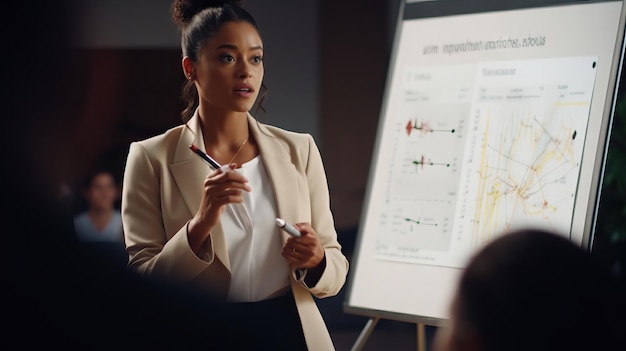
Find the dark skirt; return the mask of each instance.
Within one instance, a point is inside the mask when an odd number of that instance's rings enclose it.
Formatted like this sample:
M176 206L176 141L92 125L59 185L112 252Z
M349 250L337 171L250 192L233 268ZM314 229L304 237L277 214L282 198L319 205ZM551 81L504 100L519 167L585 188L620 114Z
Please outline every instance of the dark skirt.
M225 345L225 350L271 350L275 351L286 350L292 351L307 350L300 319L292 292L290 291L286 295L272 299L256 302L230 303L226 304L221 312L223 324L220 328L225 333L219 337Z

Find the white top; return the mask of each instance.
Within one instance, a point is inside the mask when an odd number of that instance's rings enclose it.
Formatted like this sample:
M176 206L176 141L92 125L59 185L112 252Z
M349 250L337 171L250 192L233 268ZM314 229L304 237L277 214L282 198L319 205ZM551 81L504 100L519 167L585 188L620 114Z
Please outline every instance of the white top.
M112 216L106 227L101 230L98 229L92 221L87 211L86 211L79 214L74 217L74 227L76 235L79 241L84 242L114 242L123 243L123 227L121 215L119 211L114 211Z
M229 256L232 277L228 300L234 302L247 302L263 300L273 296L276 292L289 287L289 266L286 260L281 256L282 244L280 229L276 225L276 206L273 190L260 155L235 170L247 177L251 192L242 192L244 201L242 204L229 204L221 216L221 222L224 230Z

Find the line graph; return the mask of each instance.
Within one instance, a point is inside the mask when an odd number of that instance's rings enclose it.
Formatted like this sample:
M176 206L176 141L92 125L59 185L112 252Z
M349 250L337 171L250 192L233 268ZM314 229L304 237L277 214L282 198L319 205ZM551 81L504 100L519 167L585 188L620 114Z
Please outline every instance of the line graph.
M401 115L412 114L416 111L442 117L433 122L419 121L415 117L407 123L405 119L400 119L396 125L396 136L392 141L393 148L390 157L389 180L386 197L389 202L410 200L419 201L430 198L441 198L441 194L448 194L456 188L455 179L459 178L458 169L459 153L462 152L462 147L465 136L464 129L465 122L463 118L469 106L459 103L454 104L446 103L428 104L411 102L406 102L405 109ZM407 125L411 127L407 133Z
M439 132L455 133L456 130L454 128L450 129L433 129L429 122L418 122L417 119L408 121L405 127L407 135L410 136L413 130L415 130L423 134Z
M427 222L421 221L423 220L408 218L404 218L405 221L411 223L411 224L424 225L433 226L437 226L437 223Z
M534 226L562 232L570 231L595 76L595 57L569 57L518 61L479 62L470 67L466 65L412 68L404 87L405 91L386 129L380 153L386 165L377 171L376 176L383 179L384 188L375 188L381 201L376 204L379 221L375 253L377 259L454 267L463 267L472 253L498 234L517 227Z
M438 201L415 206L407 206L408 203L397 203L387 208L388 215L383 216L379 226L392 229L385 236L378 239L377 250L380 258L386 259L391 258L397 260L409 262L431 251L444 252L449 248L452 228L450 216L445 215L448 204L444 202Z
M484 63L478 70L500 69L501 65L514 68L520 77L499 77L479 76L476 83L476 96L471 109L470 133L464 157L467 161L462 171L455 227L456 262L460 264L468 254L486 243L499 234L517 227L532 226L565 233L570 232L575 197L595 75L593 58L568 58L570 59L538 60L524 62Z
M413 164L419 167L423 170L424 165L431 166L439 166L450 167L451 163L440 162L436 162L430 159L426 159L426 158L423 154L420 158L420 159L412 161Z
M448 65L439 67L409 67L404 89L396 106L397 110L389 120L381 152L385 157L383 162L388 166L377 171L377 176L384 178L385 189L376 188L382 201L375 203L379 211L379 229L376 241L375 255L378 259L408 262L433 262L434 256L446 254L450 247L454 211L460 177L459 166L467 136L467 116L470 106L471 74L473 67L465 65L453 66Z
M498 128L502 133L493 136L487 129L483 135L484 143L479 166L478 196L473 229L475 246L489 239L493 233L511 228L516 222L523 221L528 224L528 218L534 218L555 229L559 227L557 215L562 211L563 199L574 198L574 189L564 194L562 185L566 185L568 176L577 175L579 165L575 160L574 140L571 136L575 133L570 126L547 127L534 116L513 114L502 116L502 111L494 112L490 109L485 113L489 124L493 124L492 119L501 119L505 117L509 125Z

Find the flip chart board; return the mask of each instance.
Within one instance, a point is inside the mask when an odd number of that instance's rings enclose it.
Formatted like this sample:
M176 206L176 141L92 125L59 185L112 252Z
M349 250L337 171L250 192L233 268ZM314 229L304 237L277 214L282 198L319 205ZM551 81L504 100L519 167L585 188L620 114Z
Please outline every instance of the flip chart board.
M591 241L624 47L624 1L441 1L408 1L401 4L369 178L344 307L345 312L438 325L448 317L448 308L458 278L471 255L496 236L510 229L533 226L561 233L585 248Z

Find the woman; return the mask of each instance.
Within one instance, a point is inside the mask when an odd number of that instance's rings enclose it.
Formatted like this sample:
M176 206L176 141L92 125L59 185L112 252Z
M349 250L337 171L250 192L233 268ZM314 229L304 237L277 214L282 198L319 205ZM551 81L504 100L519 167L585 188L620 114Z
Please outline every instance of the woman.
M123 185L122 212L130 268L139 273L199 289L211 296L228 302L226 316L237 315L233 319L253 321L260 328L250 336L258 349L291 350L333 350L333 344L313 297L323 298L336 295L344 285L348 268L348 262L337 239L324 169L318 148L310 134L291 132L260 123L249 112L261 91L263 76L263 44L254 18L234 1L175 1L172 7L172 16L181 33L183 73L188 80L183 88L183 96L188 104L183 113L184 124L155 137L130 144ZM276 226L278 216L294 224L301 233L301 237L291 237ZM226 168L213 169L189 148L195 146Z

